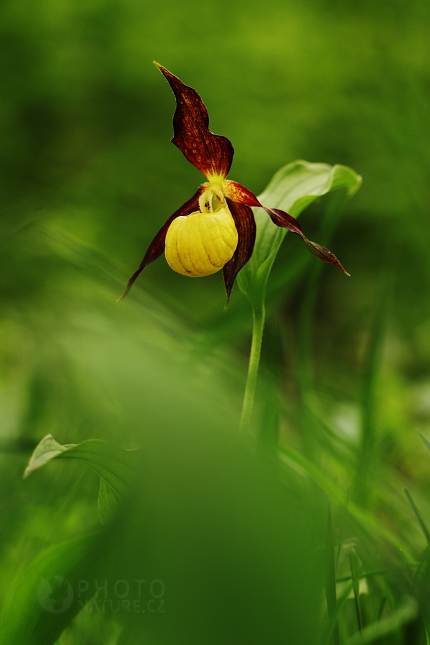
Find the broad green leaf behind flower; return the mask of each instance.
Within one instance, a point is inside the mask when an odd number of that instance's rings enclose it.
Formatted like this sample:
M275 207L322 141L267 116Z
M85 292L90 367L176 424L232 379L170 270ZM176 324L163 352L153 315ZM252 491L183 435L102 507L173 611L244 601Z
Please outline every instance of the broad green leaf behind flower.
M350 168L340 165L331 166L323 163L311 163L301 160L286 165L277 172L265 190L257 199L262 203L270 203L271 207L287 211L291 216L296 217L309 205L320 196L344 187L348 192L351 197L361 185L361 177ZM262 209L254 208L254 214L257 226L257 235L253 255L250 262L243 267L238 276L238 283L240 288L254 306L263 298L268 277L278 251L287 231L274 225L270 218Z

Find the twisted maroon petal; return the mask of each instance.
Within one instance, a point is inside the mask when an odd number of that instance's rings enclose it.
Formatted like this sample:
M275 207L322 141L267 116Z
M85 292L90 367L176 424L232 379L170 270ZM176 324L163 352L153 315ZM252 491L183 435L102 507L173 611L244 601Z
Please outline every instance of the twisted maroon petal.
M311 241L306 238L298 221L284 211L277 209L271 209L265 206L262 206L269 215L275 224L280 227L287 228L289 231L298 235L302 238L310 252L322 261L332 264L340 268L346 275L350 275L343 267L335 255L328 249L316 243Z
M238 244L235 252L232 258L223 268L223 274L225 286L227 294L227 305L228 305L233 285L236 277L241 268L248 262L251 257L253 251L256 234L256 226L254 216L251 208L244 204L227 199L228 205L236 226L238 234Z
M158 258L163 253L165 246L165 239L169 226L176 217L188 215L195 210L198 204L199 198L204 189L203 187L200 187L196 193L182 206L173 214L169 218L153 239L138 269L131 277L122 295L118 300L122 300L126 296L134 282L146 266Z
M300 236L305 243L311 253L321 260L339 267L347 276L348 274L334 254L324 247L307 239L298 221L294 218L282 210L269 208L261 204L253 193L238 183L231 181L225 181L224 184L226 194L230 199L246 205L255 207L258 206L263 208L269 215L274 223L280 227L286 228L291 232Z
M226 177L230 169L234 152L232 144L226 137L216 135L209 130L209 119L207 110L199 94L193 89L185 85L165 68L157 63L155 63L169 83L176 97L176 109L173 119L174 137L172 141L181 151L187 159L209 179L213 176L219 176L221 181Z

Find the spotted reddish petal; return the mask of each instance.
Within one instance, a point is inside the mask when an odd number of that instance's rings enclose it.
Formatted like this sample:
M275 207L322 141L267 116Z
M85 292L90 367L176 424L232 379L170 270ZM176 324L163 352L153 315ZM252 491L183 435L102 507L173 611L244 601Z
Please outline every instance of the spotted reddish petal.
M193 89L185 85L165 68L157 63L155 63L169 83L176 97L176 110L173 118L174 136L172 142L179 148L186 158L210 180L214 178L221 181L226 177L230 169L234 152L232 144L226 137L216 135L209 130L209 119L207 109L198 93Z
M187 215L194 211L198 206L199 198L203 191L203 187L200 187L196 193L182 206L173 214L169 218L163 226L158 232L149 247L137 271L131 277L122 296L117 300L121 300L126 296L134 282L146 266L154 261L163 253L165 246L165 238L169 227L172 221L177 217Z
M230 200L251 206L256 207L262 207L262 206L255 195L245 187L238 183L230 180L228 180L223 182L223 187L226 195Z
M241 268L249 261L253 252L256 234L256 226L254 216L251 208L245 204L227 199L228 205L236 226L238 234L238 245L232 259L223 267L223 274L225 286L227 294L227 305L228 305L233 285L236 277Z

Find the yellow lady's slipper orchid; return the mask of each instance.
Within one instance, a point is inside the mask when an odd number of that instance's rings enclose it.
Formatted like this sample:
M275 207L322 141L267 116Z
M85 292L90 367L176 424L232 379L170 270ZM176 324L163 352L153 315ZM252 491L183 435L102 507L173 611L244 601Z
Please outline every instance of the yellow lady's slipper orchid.
M251 207L263 207L277 226L283 227L300 236L314 255L323 261L334 264L346 272L335 256L327 249L307 239L297 221L282 210L269 208L261 204L251 191L237 183L226 179L231 166L234 151L229 139L210 132L208 113L202 100L195 90L185 85L165 68L155 63L169 83L176 97L176 110L173 118L174 136L172 141L182 152L186 158L206 176L208 182L202 184L194 196L173 214L156 235L138 269L130 279L124 292L120 299L124 298L143 269L165 251L166 260L171 268L180 274L192 277L207 276L222 269L228 300L237 274L250 258L254 247L256 232L255 220Z
M238 241L238 233L232 216L227 208L222 208L215 212L194 212L186 216L179 216L171 224L167 232L165 240L165 256L170 267L175 271L184 275L195 277L200 277L210 275L222 269L227 262L233 257Z

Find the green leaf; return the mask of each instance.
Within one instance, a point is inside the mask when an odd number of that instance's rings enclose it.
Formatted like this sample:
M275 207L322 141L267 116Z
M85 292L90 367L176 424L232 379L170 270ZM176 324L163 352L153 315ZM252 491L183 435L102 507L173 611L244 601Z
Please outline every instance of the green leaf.
M428 544L430 545L430 534L426 524L418 508L409 492L407 488L404 488L404 492L417 518Z
M98 501L100 522L104 526L106 526L115 514L120 505L122 497L118 495L112 487L107 483L105 479L101 477L100 482L99 496Z
M6 599L1 616L1 645L51 645L56 642L65 628L95 593L94 585L86 584L90 572L95 565L93 552L100 539L100 531L57 543L40 553L23 574L16 579Z
M329 503L328 508L328 517L326 543L326 561L325 584L327 607L329 622L333 629L333 641L334 645L340 645L339 627L337 621L338 615L336 593L336 567L334 557L334 548L331 513L331 508Z
M369 643L379 642L385 637L397 631L401 632L405 625L413 621L419 613L419 608L416 599L408 595L403 601L403 604L389 617L373 623L365 627L362 631L355 634L345 642L345 645L365 645ZM399 634L399 642L401 642Z
M430 441L428 441L419 431L418 433L421 438L423 442L430 451Z
M355 553L351 553L349 557L350 563L351 574L353 585L354 599L355 603L357 620L358 628L361 633L362 629L362 617L360 597L360 579L358 571L358 558Z
M60 444L50 435L46 435L35 449L24 474L24 478L28 477L32 472L56 458L66 458L82 460L93 468L101 477L99 496L99 511L101 524L106 525L115 512L128 491L131 481L134 475L135 451L120 449L102 440L88 440L78 444Z
M348 191L348 195L352 196L361 185L361 177L350 168L340 165L331 166L323 163L311 163L300 160L283 167L276 173L266 189L258 198L260 202L271 208L277 208L288 212L291 216L296 217L310 204L318 198L332 191L343 188ZM242 291L250 299L251 303L261 301L264 295L268 277L280 246L286 234L286 230L275 226L264 210L260 208L253 208L257 227L257 235L252 259L243 267L238 276L238 284Z

